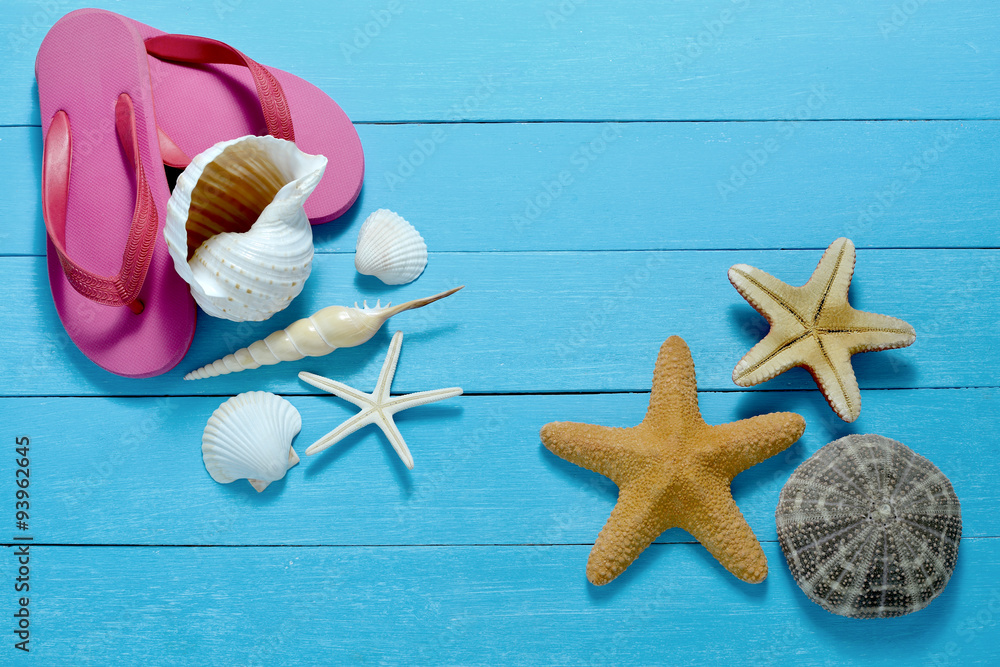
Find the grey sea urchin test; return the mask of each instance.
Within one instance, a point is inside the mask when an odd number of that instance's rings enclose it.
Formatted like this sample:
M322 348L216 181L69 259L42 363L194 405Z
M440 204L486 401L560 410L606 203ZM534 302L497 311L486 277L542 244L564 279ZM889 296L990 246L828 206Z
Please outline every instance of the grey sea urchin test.
M776 513L778 538L794 579L810 599L834 614L858 618L879 618L901 616L924 608L944 589L955 567L961 534L961 506L948 479L935 465L899 442L877 435L850 435L827 444L795 470L781 492Z

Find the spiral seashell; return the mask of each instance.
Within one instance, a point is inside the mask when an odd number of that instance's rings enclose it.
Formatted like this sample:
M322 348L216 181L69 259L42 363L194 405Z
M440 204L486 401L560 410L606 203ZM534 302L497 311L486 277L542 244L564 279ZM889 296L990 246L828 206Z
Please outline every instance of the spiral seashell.
M364 221L359 232L356 248L355 265L357 270L364 275L372 275L389 285L405 284L414 281L423 271L427 262L427 248L423 238L411 224L397 214L386 209L378 209Z
M225 401L210 417L203 434L202 443L203 460L209 473L216 482L226 483L245 478L260 493L272 482L281 479L289 468L298 463L299 459L291 445L292 440L302 427L299 413L287 400L268 392L254 391L240 394Z
M776 514L778 538L794 579L810 599L834 614L859 618L881 618L905 615L924 608L944 589L955 568L962 528L960 504L948 479L936 466L901 443L876 435L849 435L826 445L797 468L781 491Z
M203 310L210 315L235 321L263 321L286 307L300 293L310 273L313 254L312 229L302 205L322 178L328 160L323 156L311 156L300 151L294 143L268 136L247 136L217 144L195 157L180 176L168 201L164 235L178 274L191 285L192 296Z
M287 361L299 360L306 356L315 357L326 355L340 347L353 347L362 344L372 338L386 320L397 313L422 307L453 294L465 286L461 286L426 298L414 300L395 306L388 304L383 308L378 301L374 308L368 307L366 301L360 309L355 302L355 307L329 306L308 317L296 321L286 328L275 332L263 339L185 375L184 380L203 379Z

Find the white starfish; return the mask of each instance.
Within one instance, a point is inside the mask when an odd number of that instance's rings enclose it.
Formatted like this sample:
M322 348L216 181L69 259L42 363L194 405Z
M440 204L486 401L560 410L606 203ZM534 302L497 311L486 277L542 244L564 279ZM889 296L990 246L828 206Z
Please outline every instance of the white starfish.
M350 434L369 424L376 424L382 430L397 453L408 469L413 469L414 462L409 450L393 419L393 415L400 411L462 394L462 389L458 387L424 391L394 397L390 397L390 388L400 352L403 334L398 330L393 337L376 386L371 395L361 392L347 385L307 372L297 374L301 380L359 406L361 411L305 449L307 455L315 454L331 446Z

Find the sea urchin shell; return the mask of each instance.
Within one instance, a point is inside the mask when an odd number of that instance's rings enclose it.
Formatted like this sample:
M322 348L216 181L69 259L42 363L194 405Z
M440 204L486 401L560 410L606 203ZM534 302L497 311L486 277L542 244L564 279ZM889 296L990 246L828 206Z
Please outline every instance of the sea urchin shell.
M948 479L935 465L899 442L877 435L850 435L827 444L795 470L781 492L776 513L778 538L795 581L810 599L834 614L859 618L877 618L901 616L924 608L944 589L955 567L961 532L960 504Z

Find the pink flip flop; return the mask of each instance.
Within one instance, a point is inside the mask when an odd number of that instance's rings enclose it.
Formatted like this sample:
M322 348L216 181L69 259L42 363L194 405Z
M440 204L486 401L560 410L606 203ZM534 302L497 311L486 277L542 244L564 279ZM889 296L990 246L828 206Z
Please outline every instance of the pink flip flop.
M364 172L364 160L360 140L349 118L326 93L302 79L281 70L260 65L232 47L218 41L196 36L167 34L141 23L132 22L146 43L163 155L170 166L186 166L188 159L221 141L247 135L269 133L279 138L293 140L305 153L325 155L329 161L325 176L306 202L305 209L312 224L320 224L335 219L348 210L360 193Z
M48 235L47 249L49 280L57 312L69 336L85 355L107 371L127 377L151 377L175 367L189 348L195 330L196 308L187 284L175 273L161 229L169 192L161 160L146 53L141 37L132 22L108 12L84 9L69 13L54 25L43 40L35 62L44 137L42 187L43 214Z

